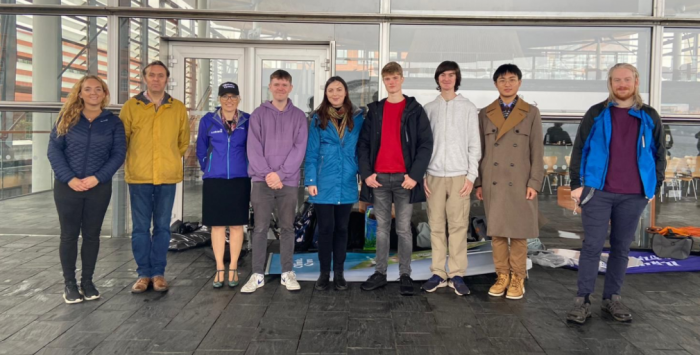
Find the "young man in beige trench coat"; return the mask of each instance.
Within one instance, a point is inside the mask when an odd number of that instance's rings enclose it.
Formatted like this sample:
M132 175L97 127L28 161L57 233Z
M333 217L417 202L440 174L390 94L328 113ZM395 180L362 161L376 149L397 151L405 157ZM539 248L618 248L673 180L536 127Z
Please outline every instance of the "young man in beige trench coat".
M527 249L527 239L539 237L537 193L541 188L544 174L543 163L543 138L540 114L538 108L529 104L517 96L523 74L515 64L504 64L497 69L493 77L495 85L499 92L499 98L479 112L479 124L481 137L482 155L479 168L479 177L475 182L477 198L484 201L487 224L487 233L492 238L493 256L497 277L495 284L489 289L489 295L499 297L506 293L507 299L521 299L525 293L524 282L526 275Z

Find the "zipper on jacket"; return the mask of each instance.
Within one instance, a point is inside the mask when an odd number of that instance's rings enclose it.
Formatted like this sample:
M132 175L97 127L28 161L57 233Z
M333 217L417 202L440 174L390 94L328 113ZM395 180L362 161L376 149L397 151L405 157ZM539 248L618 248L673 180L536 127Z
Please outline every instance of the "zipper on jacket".
M444 129L444 138L446 142L447 140L447 122L449 107L449 101L446 101L445 119L443 123ZM443 176L446 176L446 156L447 154L446 149L446 145L447 144L443 143Z
M84 162L83 171L83 177L86 177L87 172L87 166L88 156L91 138L91 132L92 122L89 123L87 142Z
M227 149L227 179L230 179L230 163L229 159L230 147L230 141L231 135L228 136Z

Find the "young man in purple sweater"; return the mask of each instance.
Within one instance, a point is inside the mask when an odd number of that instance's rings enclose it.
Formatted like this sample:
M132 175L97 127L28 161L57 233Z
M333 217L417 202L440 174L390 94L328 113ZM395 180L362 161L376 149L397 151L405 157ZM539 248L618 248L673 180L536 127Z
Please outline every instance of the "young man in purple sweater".
M305 155L308 133L308 123L305 113L294 105L288 97L293 88L291 75L287 71L278 70L270 75L269 89L273 99L264 103L251 114L249 121L249 131L247 141L247 151L249 163L248 172L252 179L251 200L255 214L255 226L252 237L253 241L253 273L242 289L241 293L251 293L264 285L264 270L267 253L267 237L272 211L276 209L281 232L280 241L280 252L282 268L281 284L289 290L299 290L300 286L293 271L294 231L293 226L297 201L297 195L300 178L300 168Z

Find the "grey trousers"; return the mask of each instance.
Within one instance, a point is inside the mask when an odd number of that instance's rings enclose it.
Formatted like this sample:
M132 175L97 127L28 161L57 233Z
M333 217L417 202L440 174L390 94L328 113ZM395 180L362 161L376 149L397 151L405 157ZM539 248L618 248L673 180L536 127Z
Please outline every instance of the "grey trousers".
M395 205L396 229L398 237L398 254L400 274L406 274L410 275L411 271L410 267L412 250L412 235L410 226L412 215L413 205L409 202L411 191L400 187L404 180L404 174L377 174L377 180L382 186L374 189L374 200L373 205L377 223L376 246L376 271L386 275L390 248L390 240L392 201Z
M279 190L273 190L264 182L252 182L251 200L254 212L254 230L252 235L253 245L253 273L264 274L267 255L267 237L272 213L275 209L280 229L280 258L282 266L282 272L292 271L294 246L294 229L293 225L296 212L298 187L286 186Z

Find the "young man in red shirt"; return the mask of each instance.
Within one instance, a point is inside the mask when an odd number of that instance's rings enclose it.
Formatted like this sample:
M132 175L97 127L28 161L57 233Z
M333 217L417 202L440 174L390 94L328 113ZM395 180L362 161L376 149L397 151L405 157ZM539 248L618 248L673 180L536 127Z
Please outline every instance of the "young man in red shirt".
M405 295L413 295L415 291L410 275L411 271L412 235L410 225L414 203L425 202L426 198L422 185L425 174L432 155L433 138L429 120L423 107L412 97L402 95L402 85L404 80L402 67L397 62L389 62L382 70L382 80L388 92L388 98L369 104L367 116L358 141L357 152L360 174L362 178L361 201L373 203L377 221L376 252L376 272L360 286L364 290L373 290L387 285L387 269L390 241L390 232L392 216L392 201L395 207L396 229L399 240L398 251L400 280L400 294Z

